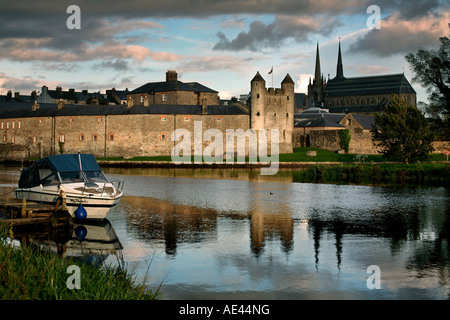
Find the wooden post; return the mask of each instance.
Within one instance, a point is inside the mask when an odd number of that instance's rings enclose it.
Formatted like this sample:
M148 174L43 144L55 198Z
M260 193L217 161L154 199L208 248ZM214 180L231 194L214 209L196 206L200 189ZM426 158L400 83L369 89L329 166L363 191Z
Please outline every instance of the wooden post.
M25 217L26 215L26 200L24 197L22 200L21 214L21 218Z

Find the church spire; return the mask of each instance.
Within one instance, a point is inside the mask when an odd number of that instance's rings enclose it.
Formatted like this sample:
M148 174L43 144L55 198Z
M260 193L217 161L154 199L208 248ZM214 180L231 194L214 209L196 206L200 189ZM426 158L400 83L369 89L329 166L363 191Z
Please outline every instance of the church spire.
M337 67L336 78L344 78L343 69L342 59L341 50L340 39L339 41L338 58Z
M316 61L315 70L314 84L320 84L322 83L321 78L320 59L319 52L319 45L317 41Z

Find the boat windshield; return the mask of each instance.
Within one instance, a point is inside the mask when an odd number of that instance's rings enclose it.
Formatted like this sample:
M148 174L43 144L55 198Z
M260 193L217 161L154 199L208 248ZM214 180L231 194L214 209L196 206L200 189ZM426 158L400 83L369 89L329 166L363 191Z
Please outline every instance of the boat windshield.
M105 183L109 181L107 179L101 171L89 171L85 172L75 171L73 172L61 172L59 173L61 180L62 183L66 183L83 182Z
M88 182L97 182L104 183L109 182L105 175L104 175L102 171L87 171L83 172Z

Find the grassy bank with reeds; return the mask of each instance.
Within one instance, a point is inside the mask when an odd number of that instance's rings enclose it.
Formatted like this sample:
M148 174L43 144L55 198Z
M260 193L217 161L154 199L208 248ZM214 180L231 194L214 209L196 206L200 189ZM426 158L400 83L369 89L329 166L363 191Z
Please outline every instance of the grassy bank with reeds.
M361 163L357 164L341 164L329 166L321 165L314 165L304 170L293 173L293 180L296 182L327 182L340 183L390 185L447 185L450 181L450 165L446 163L399 164L393 163Z
M13 232L10 226L0 223L0 299L5 300L149 300L158 299L159 293L151 293L146 286L135 282L134 275L122 266L101 266L89 264L68 258L62 258L54 254L41 251L34 245L12 246L11 237L13 237ZM80 269L80 289L68 289L67 281L73 272L67 272L69 265L77 265Z

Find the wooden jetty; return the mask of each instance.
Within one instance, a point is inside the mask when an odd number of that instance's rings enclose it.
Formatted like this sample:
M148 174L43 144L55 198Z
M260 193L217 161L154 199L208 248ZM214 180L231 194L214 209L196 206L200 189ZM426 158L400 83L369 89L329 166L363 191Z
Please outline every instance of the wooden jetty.
M0 223L11 224L14 226L26 226L44 224L49 224L54 227L59 226L65 226L73 224L73 220L66 207L64 195L61 195L55 206L47 204L23 200L11 199L8 200L4 203L0 203L0 211L4 211L6 213L7 219L0 219Z

